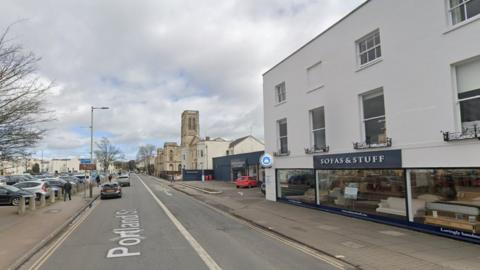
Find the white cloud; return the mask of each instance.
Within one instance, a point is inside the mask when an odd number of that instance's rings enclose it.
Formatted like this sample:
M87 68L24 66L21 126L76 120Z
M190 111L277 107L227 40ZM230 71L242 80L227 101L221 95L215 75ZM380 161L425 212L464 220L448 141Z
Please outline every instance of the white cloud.
M67 1L5 0L0 13L0 27L21 19L27 20L13 26L10 36L43 58L38 67L43 76L55 80L58 86L50 97L48 106L56 111L57 121L49 124L51 131L43 144L52 155L78 153L82 154L89 139L88 132L81 132L82 128L89 127L90 106L109 106L112 110L95 112L95 128L109 134L112 141L121 145L128 156L133 157L135 147L145 141L177 141L180 133L180 114L183 109L200 109L201 121L201 135L219 136L233 138L248 134L252 129L253 135L263 138L262 81L261 74L364 1L362 0L343 1L333 0L206 0L202 1L186 0L168 1L150 0L128 1L109 0Z

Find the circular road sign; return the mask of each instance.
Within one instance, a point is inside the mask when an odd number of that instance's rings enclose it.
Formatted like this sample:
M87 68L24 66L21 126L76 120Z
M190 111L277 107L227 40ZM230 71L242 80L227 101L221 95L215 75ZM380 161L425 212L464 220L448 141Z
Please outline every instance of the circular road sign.
M260 157L260 163L263 168L268 168L272 167L273 163L273 158L270 154L266 153Z

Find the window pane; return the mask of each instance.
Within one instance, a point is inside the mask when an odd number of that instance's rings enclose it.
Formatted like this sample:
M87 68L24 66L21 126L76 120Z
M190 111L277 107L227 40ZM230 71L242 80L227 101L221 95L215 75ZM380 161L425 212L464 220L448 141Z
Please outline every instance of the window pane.
M469 100L460 102L460 109L462 125L465 128L472 128L476 123L480 128L480 98Z
M367 53L364 53L360 56L361 62L362 65L368 62L367 55Z
M370 37L367 41L367 48L369 49L373 47L374 47L374 37Z
M346 209L366 213L400 219L406 219L405 186L404 170L320 170L316 172L319 190L317 195L320 205L330 206L335 208Z
M364 119L385 115L384 102L384 98L383 94L378 94L376 95L365 95L363 98L363 103Z
M279 133L280 137L287 136L287 125L286 121L282 121L280 122L279 123Z
M376 33L374 39L375 37L375 45L379 45L380 43L380 37L379 33Z
M376 50L376 56L377 58L381 57L381 47L377 47Z
M466 4L467 8L467 18L470 18L480 13L480 0L472 0Z
M458 5L462 3L463 3L464 0L450 0L450 7L453 7Z
M386 132L385 123L385 119L384 117L382 118L365 121L365 129L366 143L371 144L387 143L386 142Z
M288 142L287 137L284 137L280 138L280 153L284 154L287 153L288 153Z
M312 123L312 128L313 130L326 127L325 126L325 122L324 109L323 107L319 108L318 108L311 111Z
M373 50L368 51L368 61L372 61L372 60L376 59L375 54L375 49L371 49Z
M318 130L313 132L314 140L314 149L317 150L321 150L321 149L326 147L325 131L323 128L322 130Z
M464 7L463 5L456 8L451 11L452 20L452 24L456 24L460 22L465 20L465 12Z
M315 190L315 176L313 170L278 170L277 175L278 197L281 198L303 202L312 204L316 203Z
M364 52L366 49L366 45L364 41L360 41L362 42L359 42L359 50L360 52Z

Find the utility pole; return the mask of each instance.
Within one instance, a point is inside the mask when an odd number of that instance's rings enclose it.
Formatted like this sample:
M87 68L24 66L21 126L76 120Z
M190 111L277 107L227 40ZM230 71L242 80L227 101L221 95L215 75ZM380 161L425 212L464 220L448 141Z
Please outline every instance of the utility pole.
M93 114L95 109L104 110L109 109L109 107L97 107L91 106L91 123L90 127L91 131L90 153L90 163L93 163ZM89 186L90 198L93 196L92 191L92 172L90 169L89 182Z

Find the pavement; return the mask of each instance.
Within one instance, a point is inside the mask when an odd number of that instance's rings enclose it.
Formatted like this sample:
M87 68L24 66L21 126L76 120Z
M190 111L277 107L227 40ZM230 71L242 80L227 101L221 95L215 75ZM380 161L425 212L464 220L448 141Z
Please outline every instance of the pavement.
M259 229L242 220L231 216L206 205L192 197L169 187L169 182L160 181L148 176L131 174L131 186L122 189L123 196L119 199L98 200L86 216L47 250L44 254L33 259L21 269L80 269L84 270L95 269L196 269L276 269L355 269L350 266L333 258L320 254Z
M172 187L208 204L252 223L269 229L274 232L299 242L363 269L445 269L480 270L480 246L478 245L396 227L378 223L356 219L284 203L267 201L259 188L245 189L237 189L233 183L217 181L205 182L176 182ZM215 194L199 191L203 188L219 191Z
M2 243L2 249L0 249L0 269L8 269L20 262L23 257L44 244L68 221L93 200L89 198L83 198L83 192L74 194L71 201L56 200L53 204L47 203L47 207L39 208L39 204L37 201L37 209L33 211L27 208L27 212L22 216L17 214L17 207L13 206L0 206L0 243ZM98 189L94 187L94 195L98 195Z

